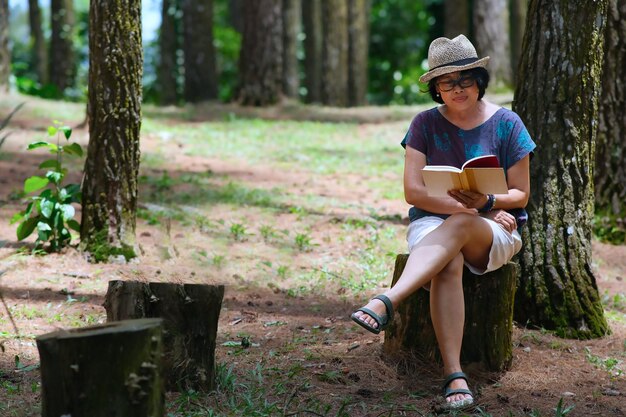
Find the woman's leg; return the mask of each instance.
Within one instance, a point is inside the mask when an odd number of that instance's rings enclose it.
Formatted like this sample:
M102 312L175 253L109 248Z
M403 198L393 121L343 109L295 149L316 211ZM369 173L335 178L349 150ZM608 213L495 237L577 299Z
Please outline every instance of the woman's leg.
M444 368L444 375L462 371L460 363L460 356L465 317L464 298L462 282L463 266L464 259L462 254L458 254L431 282L430 295L430 312L433 325L442 357ZM453 389L461 388L468 389L467 382L463 379L455 379L448 385ZM466 394L455 394L446 399L451 403L473 398Z
M438 227L423 238L411 252L404 270L402 274L394 286L384 293L391 301L395 307L407 297L429 282L453 260L461 252L466 261L477 267L486 267L493 238L491 228L485 220L475 215L461 213L450 216ZM386 313L386 309L381 300L373 299L365 306L380 315ZM377 326L375 320L368 315L359 311L354 314L361 320L375 327Z

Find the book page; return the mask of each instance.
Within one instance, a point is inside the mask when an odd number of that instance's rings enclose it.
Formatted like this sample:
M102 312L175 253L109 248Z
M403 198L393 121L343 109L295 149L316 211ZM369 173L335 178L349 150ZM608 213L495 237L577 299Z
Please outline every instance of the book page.
M503 168L467 168L464 172L467 182L468 189L485 194L508 194L508 186L505 177Z
M447 171L436 171L422 170L422 177L429 196L436 197L443 197L447 196L447 191L454 189L461 189L462 187L460 178L460 174Z

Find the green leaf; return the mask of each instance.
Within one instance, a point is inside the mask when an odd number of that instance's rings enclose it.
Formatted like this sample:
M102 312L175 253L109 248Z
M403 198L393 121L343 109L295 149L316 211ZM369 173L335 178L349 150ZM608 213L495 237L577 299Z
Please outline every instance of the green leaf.
M53 136L57 133L58 129L57 128L53 126L49 126L47 130L49 136Z
M80 223L77 221L73 219L67 221L68 226L72 229L78 232L80 232Z
M64 134L67 140L68 138L68 141L71 135L72 131L72 130L69 126L63 126L59 128Z
M64 152L71 155L81 156L83 155L83 151L81 146L77 143L73 143L71 144L63 147Z
M46 161L45 161L39 165L39 168L42 169L48 168L52 168L58 171L60 170L60 166L57 160L55 159L50 159Z
M45 187L49 184L48 178L38 176L34 176L27 179L24 184L24 192L28 194L35 191Z
M75 209L72 205L68 204L62 204L61 203L60 208L63 218L63 220L68 221L72 219L75 214Z
M28 145L27 150L30 150L42 147L52 147L52 146L56 147L56 145L50 143L45 141L37 141L39 142L34 142Z
M24 212L20 212L14 214L10 221L10 224L14 224L28 217L24 215Z
M17 237L19 241L23 240L31 234L37 225L38 221L39 221L38 217L34 217L26 220L19 225L17 229Z
M40 211L42 215L46 218L50 218L54 209L55 205L54 201L44 199L44 200L41 201L40 206Z
M49 224L45 222L39 221L37 224L37 229L40 231L51 231L52 229Z
M63 175L61 172L53 171L48 171L46 174L46 178L51 182L58 185L61 181L63 179Z

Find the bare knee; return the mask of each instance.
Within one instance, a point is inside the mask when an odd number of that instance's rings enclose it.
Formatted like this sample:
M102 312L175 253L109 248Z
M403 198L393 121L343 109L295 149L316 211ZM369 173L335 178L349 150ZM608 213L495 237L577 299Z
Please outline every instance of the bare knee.
M441 283L448 282L452 282L456 280L461 281L462 279L462 272L464 261L464 256L460 253L452 259L437 275L436 280Z

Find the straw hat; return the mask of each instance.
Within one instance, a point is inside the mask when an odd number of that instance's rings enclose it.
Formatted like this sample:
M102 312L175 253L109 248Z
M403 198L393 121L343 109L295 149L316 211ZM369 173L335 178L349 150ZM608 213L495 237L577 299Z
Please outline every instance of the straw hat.
M459 35L452 39L441 37L432 41L429 48L428 55L428 63L429 71L420 77L420 82L427 82L434 78L445 74L469 69L479 67L484 67L489 60L489 56L478 59L476 50L470 41L463 35Z

